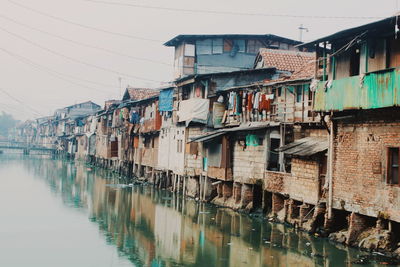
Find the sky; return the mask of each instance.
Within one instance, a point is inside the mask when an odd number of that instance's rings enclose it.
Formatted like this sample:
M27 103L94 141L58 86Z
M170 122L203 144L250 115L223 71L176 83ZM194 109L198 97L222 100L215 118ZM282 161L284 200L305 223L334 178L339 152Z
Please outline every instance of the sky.
M249 34L273 34L299 40L299 27L302 23L309 32L303 32L303 41L309 41L348 28L368 23L394 14L399 8L400 0L337 0L333 1L319 0L305 0L301 1L287 0L272 1L268 0L204 0L198 1L184 0L0 0L0 111L11 113L15 118L23 120L52 115L55 109L90 100L102 106L107 99L120 99L125 86L157 88L173 80L173 49L162 44L178 34L222 34L226 33Z

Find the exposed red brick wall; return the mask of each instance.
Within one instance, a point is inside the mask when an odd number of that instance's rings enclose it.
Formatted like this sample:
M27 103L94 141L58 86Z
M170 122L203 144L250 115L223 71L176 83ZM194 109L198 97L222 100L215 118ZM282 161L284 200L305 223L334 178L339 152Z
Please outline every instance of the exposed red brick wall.
M222 189L223 193L223 197L226 198L228 198L232 196L232 183L224 183Z
M318 201L319 195L319 188L320 184L319 179L319 163L315 160L297 159L293 158L292 161L292 172L290 173L277 172L267 171L265 175L266 177L264 185L264 190L271 192L284 194L288 194L290 198L300 201L315 205Z
M335 153L333 175L333 186L334 208L342 208L342 205L346 210L357 212L362 214L376 217L380 212L396 221L400 222L400 187L386 184L386 167L387 147L394 146L400 146L400 123L389 123L383 122L378 122L351 124L338 124L334 145Z

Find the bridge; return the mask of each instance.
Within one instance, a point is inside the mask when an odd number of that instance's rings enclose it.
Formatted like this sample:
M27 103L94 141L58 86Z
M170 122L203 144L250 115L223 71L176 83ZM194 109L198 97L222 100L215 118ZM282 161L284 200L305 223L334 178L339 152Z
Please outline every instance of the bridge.
M57 148L52 148L46 147L42 145L27 142L7 141L0 141L0 153L3 153L3 150L19 150L23 151L24 154L28 155L32 151L51 154L55 153L56 149ZM54 143L50 145L54 146Z

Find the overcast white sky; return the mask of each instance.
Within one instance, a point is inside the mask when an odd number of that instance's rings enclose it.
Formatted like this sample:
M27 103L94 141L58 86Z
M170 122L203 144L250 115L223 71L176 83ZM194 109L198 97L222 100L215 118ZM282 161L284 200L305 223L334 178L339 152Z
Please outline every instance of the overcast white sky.
M397 0L305 0L301 1L287 0L272 1L268 0L219 0L203 0L199 1L185 0L101 0L115 5L86 0L0 0L0 109L13 114L17 118L23 120L41 115L51 115L56 108L91 100L103 106L105 99L120 99L119 77L122 77L122 89L128 85L138 87L160 87L160 81L172 81L172 70L173 58L173 48L163 47L164 42L179 34L245 33L256 34L264 34L269 33L295 39L299 38L298 25L302 24L310 30L302 38L307 41L347 28L367 23L379 19L332 19L310 18L314 16L375 17L386 17L394 14L399 5ZM120 5L119 3L175 8L250 13L299 15L303 18L248 15L237 15L183 12L161 9L151 9ZM131 56L114 55L103 50L80 46L77 42ZM15 4L20 4L61 19L55 19ZM108 33L81 27L78 24L106 30ZM44 32L74 41L75 43L46 34ZM148 59L155 62L137 60L136 57ZM136 36L143 39L135 39L131 36ZM70 21L77 24L66 23Z

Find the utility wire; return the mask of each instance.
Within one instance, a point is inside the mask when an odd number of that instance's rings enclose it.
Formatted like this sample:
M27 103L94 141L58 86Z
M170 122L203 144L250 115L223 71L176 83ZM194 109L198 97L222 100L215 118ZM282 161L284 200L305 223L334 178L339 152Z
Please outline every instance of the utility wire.
M22 36L9 31L1 27L0 26L0 30L1 30L15 37L31 44L57 56L62 57L71 61L79 63L83 65L98 69L103 71L112 73L116 74L120 76L130 77L135 79L154 82L161 83L162 81L150 79L124 73L117 71L104 67L93 64L74 58L61 53L55 51L39 44L28 39Z
M52 76L65 81L71 84L75 85L92 90L108 94L112 93L107 91L96 88L95 88L85 85L72 81L69 79L64 78L63 76L64 75L40 65L24 57L11 52L8 50L1 47L0 46L0 50L9 55L15 58L21 62L33 67L34 68L44 72Z
M371 16L337 16L305 15L280 14L258 13L242 12L226 11L195 9L176 8L161 6L152 6L140 4L136 4L119 2L114 2L99 0L81 0L83 1L103 4L110 5L123 6L139 8L146 9L160 10L169 11L191 13L211 14L220 15L246 16L276 17L302 18L321 19L381 19L385 17Z
M50 72L54 73L60 76L64 76L69 77L72 79L73 79L89 83L95 84L109 88L109 87L113 88L117 86L115 85L100 83L95 81L84 79L83 79L79 77L68 74L63 73L56 71L38 63L31 60L25 57L9 51L9 50L0 47L0 50L4 50L2 51L12 56L21 59L22 59L47 71ZM107 91L102 91L105 92Z
M23 107L26 107L36 114L36 115L43 116L40 112L31 107L22 101L8 93L5 89L0 87L0 91L1 91L10 98L19 103L23 105Z
M133 59L138 60L146 61L158 64L170 66L174 65L163 62L140 57L132 56L127 54L121 53L117 51L100 47L85 43L66 38L62 36L39 29L23 23L6 16L2 14L0 14L0 18L1 17L6 20L10 21L16 24L32 30L37 31L42 33L62 40L82 46L86 47L103 51L112 54Z
M141 37L128 34L124 33L116 32L87 25L72 21L47 13L41 11L22 4L18 2L11 0L6 0L10 3L17 6L30 11L41 15L47 17L51 18L55 20L61 21L65 23L71 24L79 27L88 29L117 36L119 36L137 40L147 41L160 43L163 40L159 40Z

